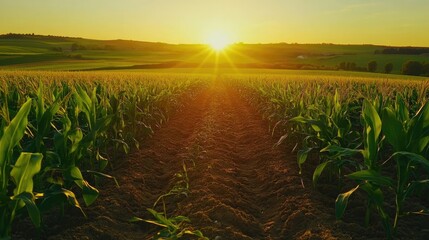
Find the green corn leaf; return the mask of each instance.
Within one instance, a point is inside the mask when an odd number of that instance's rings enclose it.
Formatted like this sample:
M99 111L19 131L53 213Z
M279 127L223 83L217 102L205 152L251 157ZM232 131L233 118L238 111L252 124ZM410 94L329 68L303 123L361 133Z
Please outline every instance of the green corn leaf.
M53 117L58 111L60 108L63 101L62 99L58 98L57 98L43 114L38 124L38 135L41 134L41 136L45 136L49 127L51 124Z
M38 122L40 122L41 119L44 112L45 112L44 105L43 87L43 85L40 81L39 83L39 87L37 91L37 96L36 107L37 105L36 112L36 117Z
M363 105L363 116L366 122L369 126L374 131L373 135L374 139L377 139L381 131L382 127L382 123L378 113L374 106L367 100L365 98Z
M79 107L81 108L85 115L89 125L91 129L92 127L93 121L91 115L92 103L91 99L87 93L80 85L76 85L76 87L75 98L77 102Z
M335 214L337 219L341 219L343 216L346 208L347 208L349 197L360 187L359 185L345 193L339 194L335 202Z
M159 213L154 210L149 208L150 209L146 209L155 217L156 220L145 220L145 222L146 222L160 226L168 229L169 232L176 232L180 227L174 223L169 219L168 219L161 213ZM162 233L162 232L163 231L159 232Z
M395 181L389 177L383 176L379 173L377 171L371 170L361 170L345 176L349 177L348 178L359 181L367 181L373 184L375 184L381 186L386 186L393 187L393 182Z
M109 115L98 119L95 125L88 134L83 137L81 143L80 147L84 147L84 148L88 147L85 145L89 145L97 136L98 131L101 131L107 127L110 123L112 119L112 115Z
M424 156L417 154L409 152L401 151L403 152L395 152L393 155L392 153L392 157L404 157L412 161L421 165L427 169L429 170L429 160L427 160Z
M363 104L363 108L362 115L365 122L364 147L363 153L365 164L370 168L374 168L376 165L378 149L378 140L382 127L382 123L380 118L376 109L369 101L365 99Z
M380 188L373 185L374 184L369 183L365 183L360 185L360 188L365 191L368 195L369 199L379 207L382 207L382 204L384 200L384 197L382 192Z
M16 186L14 190L14 195L16 196L24 192L33 192L33 176L39 172L41 168L41 164L43 155L39 153L28 153L24 152L20 154L20 155L10 174Z
M325 127L322 121L311 121L311 126L314 131L318 132L322 132L323 130L327 130L326 125Z
M130 218L128 221L128 222L133 223L137 222L146 221L144 219L137 217L133 216L135 217Z
M410 196L408 195L413 194L416 189L427 188L427 187L429 184L429 179L424 179L426 180L414 181L410 182L409 185L405 191L404 196L405 197Z
M362 150L356 149L345 148L337 145L330 145L319 151L322 152L328 152L335 155L337 157L348 157L356 155L358 153L362 153Z
M190 222L190 219L187 217L179 215L180 216L175 216L169 219L171 222L175 223Z
M300 170L299 171L300 175L302 172L302 166L305 162L307 160L308 154L312 149L313 148L306 147L305 148L298 151L297 156L297 160L299 167Z
M160 223L160 222L153 220L142 220L148 223L156 225L161 227L168 228L168 225ZM130 220L137 220L137 222L139 218L133 219L133 218Z
M296 116L298 117L294 117L289 120L293 122L304 123L308 123L310 120L309 119L302 116Z
M95 171L89 170L85 170L87 171L83 171L85 172L93 174L93 175L105 178L110 179L114 181L117 187L119 187L119 184L116 178L110 175L103 173Z
M318 180L320 177L322 173L327 166L333 162L331 161L327 161L325 162L324 162L318 165L313 173L313 185L315 186L317 184Z
M61 205L62 203L66 202L70 205L79 209L86 218L86 216L84 212L76 198L75 194L72 191L62 188L58 185L52 185L43 195L43 199L40 205L40 210L45 211L57 206Z
M371 205L374 205L376 209L382 220L383 225L388 236L391 234L391 230L390 219L389 215L385 212L383 205L384 200L384 196L382 191L381 188L372 184L367 182L368 183L361 184L360 187L362 189L366 192L368 196L368 200L370 201Z
M388 142L392 145L394 149L398 151L404 149L406 146L406 137L405 139L406 134L403 128L403 126L401 122L396 118L396 114L389 108L385 108L383 111L382 120L383 118L383 123L382 128L383 132L385 135Z
M10 164L12 151L15 146L19 144L19 142L24 135L28 122L27 117L29 113L31 108L31 104L32 100L30 99L23 104L18 112L9 125L6 127L0 140L0 163L1 173L2 189L6 189L8 179L6 179L8 175L6 172L6 165Z
M68 173L70 178L82 189L82 193L84 201L87 206L90 206L97 199L99 195L99 191L88 183L88 182L84 180L81 172L79 168L77 167L73 167L69 169Z
M418 112L412 119L410 125L411 125L410 132L409 142L407 148L408 149L414 149L413 153L414 152L418 152L418 153L422 152L424 148L428 145L429 141L429 131L426 130L429 128L429 100Z
M94 187L90 185L87 181L83 180L79 180L81 181L75 181L82 189L82 194L86 205L89 206L95 202L99 195L99 191Z
M400 119L400 123L401 122L409 121L409 112L401 95L397 95L397 96L395 104L395 109L396 109Z
M76 151L80 145L80 143L83 138L83 134L81 130L82 129L74 129L68 133L68 139L71 141L72 145L70 149L70 153L72 153Z
M31 220L36 227L39 228L41 224L41 218L39 210L36 205L34 199L34 195L30 192L23 192L13 197L14 200L22 201L25 205L26 207Z

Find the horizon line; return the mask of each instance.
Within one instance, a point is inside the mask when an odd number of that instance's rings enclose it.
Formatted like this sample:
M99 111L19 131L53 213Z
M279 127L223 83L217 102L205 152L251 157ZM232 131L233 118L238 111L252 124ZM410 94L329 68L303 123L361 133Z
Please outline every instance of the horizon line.
M240 44L247 45L267 45L280 44L295 45L293 44L300 45L342 45L349 46L353 45L358 46L369 46L392 47L404 47L429 48L429 45L425 46L415 45L392 45L372 43L344 43L322 42L318 43L312 42L313 43L293 42L287 42L283 41L275 42L252 42L236 41L229 44L230 45L236 45ZM52 37L71 38L91 40L98 41L130 41L151 43L155 43L171 45L209 45L209 43L193 43L189 42L185 43L176 43L151 40L124 39L120 38L112 39L100 39L88 37L81 37L73 36L45 34L27 33L18 33L11 32L7 33L1 33L0 36L13 35L13 34L27 36L33 36Z

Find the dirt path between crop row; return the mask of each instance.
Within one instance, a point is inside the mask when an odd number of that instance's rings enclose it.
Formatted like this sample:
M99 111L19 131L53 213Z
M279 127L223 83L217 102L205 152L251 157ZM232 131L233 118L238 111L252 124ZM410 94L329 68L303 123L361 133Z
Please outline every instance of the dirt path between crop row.
M51 226L46 233L52 239L149 239L157 229L145 223L129 223L127 220L134 216L151 218L146 209L151 206L161 194L168 192L177 180L174 175L182 170L182 162L187 163L190 188L188 197L182 196L167 199L167 207L169 215L184 215L190 218L194 227L200 230L211 239L352 239L360 239L359 232L366 231L355 224L334 221L332 200L309 188L302 188L296 164L296 155L290 153L295 143L286 141L280 148L274 148L275 141L267 130L267 126L254 106L248 103L234 90L221 83L214 83L188 103L184 109L177 113L138 150L126 158L126 162L113 172L120 184L120 188L109 182L100 189L101 194L95 205L85 209L89 218L85 219L78 214L72 214L59 220L55 219L47 220L47 225Z

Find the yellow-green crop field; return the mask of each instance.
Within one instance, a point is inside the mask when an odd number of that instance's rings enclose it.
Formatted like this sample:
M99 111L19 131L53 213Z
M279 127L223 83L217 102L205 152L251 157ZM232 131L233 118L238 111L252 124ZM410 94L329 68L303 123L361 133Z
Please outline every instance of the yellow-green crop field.
M297 163L301 174L308 166L312 172L313 187L317 188L320 179L336 182L342 191L335 200L335 217L340 220L347 212L347 206L354 193L360 191L365 194L365 212L362 217L366 226L370 226L371 214L378 214L388 238L392 238L396 233L401 217L412 215L429 215L428 208L411 206L408 203L419 199L427 203L429 175L429 81L393 80L360 77L350 78L330 76L308 77L309 76L280 77L258 76L245 79L231 77L231 81L242 89L251 100L259 104L261 113L273 123L272 132L282 132L278 145L292 135L297 139ZM308 158L315 151L317 158Z
M332 199L335 209L332 215L341 220L348 215L348 204L357 193L363 200L358 202L365 211L359 217L367 227L375 221L381 223L388 238L395 237L403 216L428 215L429 171L429 86L428 80L383 79L377 76L305 75L298 72L294 74L264 74L244 73L209 74L137 72L57 72L1 71L0 76L0 238L9 238L16 219L28 217L37 229L43 226L42 215L54 208L75 207L85 215L84 208L93 204L99 196L98 186L108 181L116 182L116 178L109 172L121 162L121 157L139 147L140 143L152 135L179 109L187 108L186 98L215 85L224 84L252 103L270 124L267 128L276 138L276 147L281 148L284 141L292 141L295 145L297 168L303 179L307 176L303 172L311 172L313 185L302 187L318 189L320 183L337 186L337 199ZM192 235L204 238L201 232L195 231Z
M54 207L63 206L68 204L81 209L77 198L82 197L85 206L92 205L99 195L96 185L100 177L116 181L114 177L104 173L107 166L119 163L115 158L140 145L138 139L151 135L154 129L167 120L171 111L181 105L179 98L196 90L203 83L204 77L199 76L146 74L120 73L90 73L5 71L0 73L1 88L0 93L1 118L0 139L0 166L1 172L0 187L0 239L10 236L14 219L19 214L26 211L37 229L41 226L41 213Z

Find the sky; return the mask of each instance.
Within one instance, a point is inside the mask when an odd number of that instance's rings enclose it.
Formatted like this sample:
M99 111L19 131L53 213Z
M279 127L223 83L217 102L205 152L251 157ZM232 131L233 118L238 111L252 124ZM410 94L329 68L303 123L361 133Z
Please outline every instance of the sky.
M65 0L0 0L0 33L31 33L49 35L74 36L95 39L125 39L173 43L207 43L212 38L225 38L232 42L257 43L275 43L279 42L296 43L372 44L406 46L429 46L429 0L213 0Z

